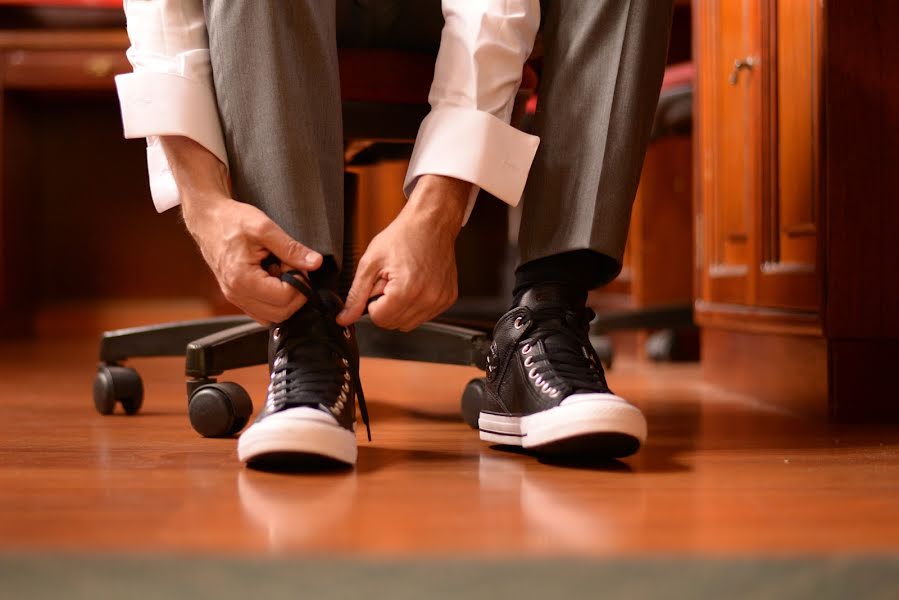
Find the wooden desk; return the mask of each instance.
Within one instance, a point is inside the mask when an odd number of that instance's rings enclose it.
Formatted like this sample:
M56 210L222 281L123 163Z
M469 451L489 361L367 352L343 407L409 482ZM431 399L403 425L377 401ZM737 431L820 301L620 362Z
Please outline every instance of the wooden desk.
M217 288L174 211L157 216L149 195L143 140L123 140L112 77L131 70L123 52L128 44L125 31L0 31L0 271L0 335L33 334L39 307L65 306L105 299L152 303L153 299L215 299Z

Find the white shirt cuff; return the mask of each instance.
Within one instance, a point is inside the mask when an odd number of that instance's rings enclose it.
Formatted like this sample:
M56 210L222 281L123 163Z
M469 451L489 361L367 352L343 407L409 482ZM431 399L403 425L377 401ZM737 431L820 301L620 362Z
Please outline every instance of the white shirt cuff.
M182 76L165 73L144 71L120 75L115 78L121 109L125 138L146 137L148 141L147 154L151 194L156 209L161 212L180 204L180 196L167 159L157 136L178 135L190 138L210 151L227 167L228 162L214 94L210 86Z
M135 138L168 135L178 135L190 138L205 147L227 165L227 157L214 94L211 86L182 76L165 73L144 71L120 75L115 78L122 114L125 138Z
M510 205L516 206L520 201L539 142L539 138L522 132L489 113L469 108L445 107L432 110L421 124L403 187L406 197L410 196L420 176L428 174L449 176L475 184ZM472 210L478 190L474 189L465 216L466 222Z

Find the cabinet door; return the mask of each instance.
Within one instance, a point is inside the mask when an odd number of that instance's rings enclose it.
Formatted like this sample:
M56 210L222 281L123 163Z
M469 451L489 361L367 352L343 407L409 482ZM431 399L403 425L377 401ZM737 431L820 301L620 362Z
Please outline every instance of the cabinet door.
M700 232L701 298L712 303L747 304L752 296L753 236L756 199L760 190L760 156L759 145L761 117L759 63L760 38L758 0L699 0L694 7L698 51L697 140L699 144L698 173L700 221L696 230Z
M817 223L819 140L818 130L821 0L699 0L695 7L699 83L697 99L698 125L698 206L700 299L713 304L731 304L814 312L819 307L817 257Z
M818 167L819 136L818 132L819 96L820 0L768 0L765 7L766 63L769 67L765 93L767 122L764 147L768 149L759 221L760 237L757 305L814 311L819 307L818 281L816 269L819 180Z

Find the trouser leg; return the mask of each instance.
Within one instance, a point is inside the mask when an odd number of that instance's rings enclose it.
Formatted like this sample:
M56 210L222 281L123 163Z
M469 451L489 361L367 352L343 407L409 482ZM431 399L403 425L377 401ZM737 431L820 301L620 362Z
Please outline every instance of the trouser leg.
M664 70L672 7L672 0L544 0L543 11L544 66L539 92L536 127L541 143L525 189L519 242L524 262L578 250L591 250L607 259L592 285L604 284L618 274L626 240L632 207L653 120Z
M361 3L351 0L255 0L249 1L205 0L213 77L229 158L235 197L258 207L296 239L340 263L344 230L343 141L337 51L337 42L344 46L392 48L437 53L443 21L439 0L377 0Z
M336 17L334 0L247 0L204 0L214 85L229 159L235 198L258 207L295 239L341 264L343 236L343 141L336 36Z

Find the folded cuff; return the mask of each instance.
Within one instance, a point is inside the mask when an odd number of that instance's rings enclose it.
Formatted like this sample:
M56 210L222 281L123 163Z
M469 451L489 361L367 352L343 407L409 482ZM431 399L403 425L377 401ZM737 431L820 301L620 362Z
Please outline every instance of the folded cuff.
M116 83L121 109L125 138L132 138L169 135L185 136L195 141L217 156L224 164L228 164L222 131L218 116L217 106L212 87L205 83L173 74L154 72L138 72L116 76Z
M161 213L180 204L181 200L179 191L163 148L156 136L147 137L147 158L149 182L152 200L157 211Z
M419 177L428 174L449 176L475 184L510 205L516 206L520 201L539 142L539 137L521 132L490 113L467 108L447 107L432 110L421 124L404 184L404 191L407 197L411 195ZM465 217L467 221L477 194L477 189L472 194Z

